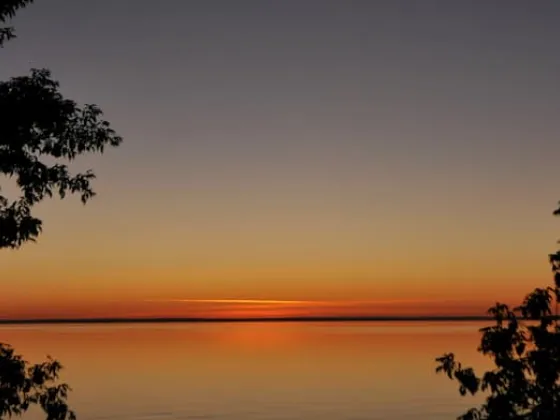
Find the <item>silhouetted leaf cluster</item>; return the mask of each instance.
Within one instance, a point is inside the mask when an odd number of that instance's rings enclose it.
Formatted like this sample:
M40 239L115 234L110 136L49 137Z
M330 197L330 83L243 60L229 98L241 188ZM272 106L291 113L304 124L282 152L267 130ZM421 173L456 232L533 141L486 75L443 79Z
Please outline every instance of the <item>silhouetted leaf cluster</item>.
M94 177L93 171L72 175L64 162L71 161L79 155L90 152L102 152L106 146L118 146L122 140L110 127L109 123L101 118L103 112L97 107L91 104L81 108L72 101L64 98L58 90L59 84L51 79L49 70L32 70L31 75L13 78L6 82L0 82L0 113L3 117L0 121L0 173L15 178L23 196L11 203L4 197L0 195L0 248L5 247L17 248L25 242L36 238L41 230L41 221L31 215L31 207L45 198L57 194L63 199L67 193L78 193L84 203L94 195L90 182ZM49 165L43 160L48 157L54 159L56 163Z
M0 343L0 418L23 415L32 405L39 405L47 415L47 420L73 420L77 418L69 408L66 402L67 394L70 389L67 384L57 382L61 367L60 363L50 358L45 362L33 365L27 362L8 345Z
M444 373L451 379L458 381L460 395L484 392L488 395L485 402L481 407L471 409L458 418L462 420L560 420L560 326L558 322L558 303L560 299L560 251L548 257L554 274L554 287L538 288L526 296L522 304L518 307L511 309L505 304L497 303L488 312L496 324L481 329L482 336L478 351L494 360L495 368L486 372L481 377L477 376L472 368L465 368L455 360L454 353L448 353L436 359L439 365L435 372ZM553 304L557 307L553 315ZM553 214L560 214L558 209Z
M60 92L58 82L52 79L49 71L44 69L33 69L30 75L13 78L0 84L0 173L14 178L23 195L12 202L0 194L0 248L17 248L27 241L34 241L41 232L42 222L31 214L31 208L45 198L56 194L63 198L69 193L79 194L83 203L95 195L89 182L95 177L92 171L72 175L66 163L85 153L96 152L103 153L105 146L118 146L122 140L102 117L102 111L95 105L78 106L74 101L64 98ZM15 11L31 1L0 1L0 21L3 22L14 15ZM13 35L11 28L4 29L0 38L0 44ZM56 162L47 165L46 160Z
M15 16L16 11L32 3L34 0L0 0L0 23L3 24ZM6 27L0 26L0 47L2 47L5 42L11 39L15 38L14 27Z

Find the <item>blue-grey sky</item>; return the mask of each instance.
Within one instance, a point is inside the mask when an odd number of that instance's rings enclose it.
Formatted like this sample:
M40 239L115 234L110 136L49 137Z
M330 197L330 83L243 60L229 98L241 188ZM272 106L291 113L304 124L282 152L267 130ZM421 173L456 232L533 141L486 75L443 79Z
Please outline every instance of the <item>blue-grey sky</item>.
M14 19L18 37L0 52L0 77L4 79L36 67L50 67L65 94L82 103L97 103L125 140L121 148L79 163L96 168L98 197L87 207L53 200L38 209L45 220L45 233L38 244L0 258L9 274L34 287L45 277L76 294L85 290L97 297L135 292L141 297L299 299L393 298L414 296L454 298L455 291L471 302L491 299L513 281L515 295L549 278L546 257L556 240L555 221L550 215L559 194L558 179L560 88L560 3L553 1L350 1L252 1L38 0ZM44 299L46 286L37 286L37 300Z

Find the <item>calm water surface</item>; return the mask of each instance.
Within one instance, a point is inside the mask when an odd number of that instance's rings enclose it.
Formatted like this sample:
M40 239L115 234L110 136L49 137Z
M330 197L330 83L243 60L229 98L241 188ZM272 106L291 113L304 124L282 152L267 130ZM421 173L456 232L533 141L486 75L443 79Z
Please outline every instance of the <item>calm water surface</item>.
M480 401L478 397L459 397L456 385L445 377L434 373L434 357L453 350L464 363L483 368L490 366L489 361L476 353L481 322L365 322L361 323L259 323L221 324L142 324L31 326L0 326L0 341L10 343L31 362L39 362L48 354L64 362L63 379L73 386L71 401L80 419L151 419L312 420L361 419L403 420L408 419L425 420L452 419ZM23 418L42 418L33 413Z

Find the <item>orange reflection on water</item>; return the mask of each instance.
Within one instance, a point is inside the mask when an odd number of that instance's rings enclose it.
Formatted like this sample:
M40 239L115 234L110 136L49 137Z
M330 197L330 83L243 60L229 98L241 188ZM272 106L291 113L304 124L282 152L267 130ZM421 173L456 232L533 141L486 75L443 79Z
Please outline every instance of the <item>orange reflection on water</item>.
M90 416L103 414L107 409L115 415L122 410L136 411L138 404L146 404L155 409L161 406L195 407L204 402L226 406L234 410L253 405L279 403L294 404L306 401L327 405L334 401L362 405L369 410L399 399L415 398L424 394L456 398L456 390L444 377L435 375L435 357L452 350L467 364L483 366L489 363L476 353L479 323L453 322L319 322L311 323L278 322L272 323L152 324L25 326L0 327L1 341L11 343L31 361L40 361L47 353L61 360L66 368L63 376L74 388L72 400L78 411Z

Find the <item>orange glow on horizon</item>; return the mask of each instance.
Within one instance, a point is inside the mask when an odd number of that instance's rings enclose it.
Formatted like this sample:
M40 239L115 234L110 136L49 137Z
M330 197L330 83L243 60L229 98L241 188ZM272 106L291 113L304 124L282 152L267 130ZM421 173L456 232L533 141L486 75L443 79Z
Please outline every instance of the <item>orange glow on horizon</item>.
M408 317L437 316L482 316L493 302L480 303L475 301L454 301L431 299L397 299L352 301L348 300L304 300L252 299L146 299L138 301L109 301L62 300L48 306L30 304L26 305L4 302L0 311L0 319L43 319L100 318L211 318L225 319L240 318L279 318L302 317L353 317L384 316L395 317L404 316Z

